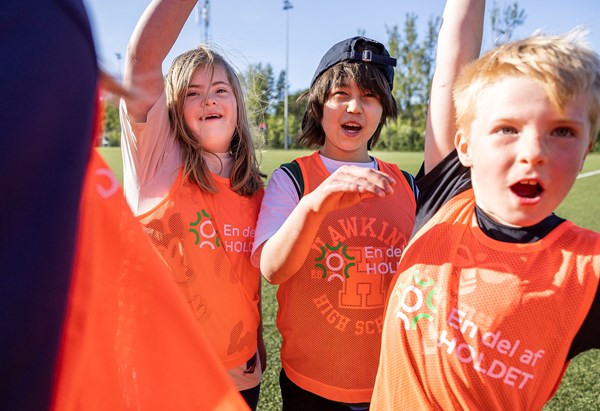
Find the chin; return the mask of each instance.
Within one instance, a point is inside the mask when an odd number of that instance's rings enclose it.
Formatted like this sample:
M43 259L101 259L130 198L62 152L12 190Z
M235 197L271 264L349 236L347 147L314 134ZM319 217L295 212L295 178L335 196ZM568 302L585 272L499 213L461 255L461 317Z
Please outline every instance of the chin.
M493 210L486 210L480 206L484 212L486 214L492 219L499 224L506 226L518 228L525 227L533 225L542 220L543 219L537 219L530 214L526 214L516 211L512 214L508 215L504 213L494 213Z
M547 214L541 217L529 215L518 218L509 219L506 225L517 227L529 227L534 225L540 222L550 214Z

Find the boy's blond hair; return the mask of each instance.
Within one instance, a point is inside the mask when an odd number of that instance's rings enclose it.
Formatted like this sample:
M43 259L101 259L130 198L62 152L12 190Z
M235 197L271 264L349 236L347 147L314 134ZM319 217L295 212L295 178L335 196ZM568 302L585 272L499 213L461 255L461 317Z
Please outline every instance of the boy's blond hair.
M265 177L259 170L251 135L241 83L234 69L223 57L206 46L202 45L197 48L184 53L175 59L168 72L165 82L165 89L170 125L183 149L183 155L184 175L199 186L203 190L210 192L215 192L216 188L202 154L210 152L203 148L188 127L184 118L184 105L189 85L195 70L199 67L204 67L214 73L214 67L218 66L223 68L231 85L237 104L237 111L236 128L229 149L234 161L230 176L231 189L241 195L249 196L257 192L263 185L261 177Z
M478 98L485 89L497 81L509 76L520 76L530 78L539 82L545 90L551 102L559 112L563 113L568 103L581 94L589 96L589 118L591 129L590 140L595 139L600 127L600 59L597 53L590 49L583 40L585 32L579 28L562 35L553 35L535 34L527 38L502 45L488 52L464 68L458 77L454 89L454 99L456 110L456 122L459 129L467 130L477 114L476 106Z

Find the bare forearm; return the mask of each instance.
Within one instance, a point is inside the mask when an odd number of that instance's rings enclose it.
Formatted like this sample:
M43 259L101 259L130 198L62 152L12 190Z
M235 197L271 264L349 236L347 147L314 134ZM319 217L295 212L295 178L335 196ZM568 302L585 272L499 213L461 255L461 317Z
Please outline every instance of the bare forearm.
M136 100L127 100L129 113L135 117L143 117L137 120L142 121L146 113L162 92L164 86L163 82L162 63L171 49L197 1L187 0L154 0L149 5L140 18L129 41L124 71L124 84L129 88L138 92Z
M456 132L455 121L455 114L452 96L452 89L455 81L462 67L478 57L481 47L485 6L485 0L447 0L442 23L439 34L436 61L436 70L433 78L428 116L425 149L425 172L429 171L450 152L454 149L454 137Z
M302 266L309 252L324 216L311 210L307 203L301 201L277 232L265 243L262 249L260 261L261 271L264 277L272 284L280 284L292 277Z

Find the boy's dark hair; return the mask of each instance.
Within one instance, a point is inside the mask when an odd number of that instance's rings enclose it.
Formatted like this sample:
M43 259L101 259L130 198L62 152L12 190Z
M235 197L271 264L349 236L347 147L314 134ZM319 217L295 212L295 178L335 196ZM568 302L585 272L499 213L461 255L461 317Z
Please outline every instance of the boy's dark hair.
M317 148L324 145L325 139L325 133L321 125L324 105L332 88L346 85L353 80L361 90L367 90L375 94L379 99L383 109L381 120L375 132L368 142L369 151L376 144L384 124L390 118L395 119L398 114L397 104L391 92L393 85L393 77L396 60L390 57L385 47L380 43L360 37L356 37L336 44L328 51L321 61L312 81L310 89L302 94L298 100L307 99L307 107L302 120L302 130L298 142L308 148ZM363 55L369 60L361 60Z

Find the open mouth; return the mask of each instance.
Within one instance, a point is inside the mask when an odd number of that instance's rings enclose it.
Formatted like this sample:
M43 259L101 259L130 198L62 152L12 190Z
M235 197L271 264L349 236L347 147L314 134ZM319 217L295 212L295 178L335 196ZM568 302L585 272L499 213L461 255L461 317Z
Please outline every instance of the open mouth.
M523 180L511 186L511 191L519 197L526 199L533 199L537 198L541 195L544 190L542 186L535 180Z
M361 131L363 127L358 124L354 123L345 123L347 124L343 124L342 127L345 131L352 133L357 133Z
M215 119L219 119L223 116L216 114L210 114L202 118L202 120L210 120Z

